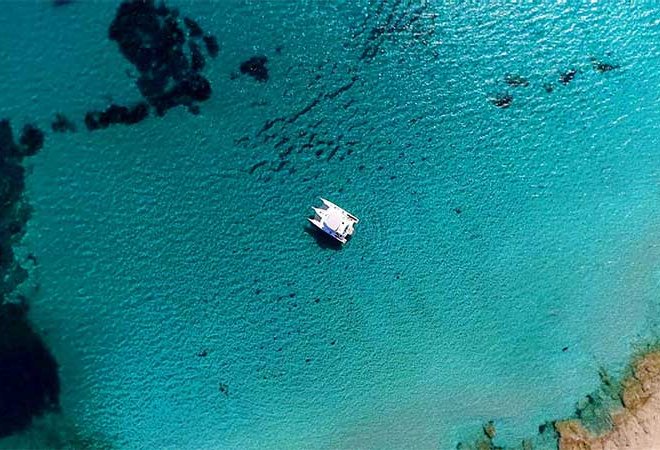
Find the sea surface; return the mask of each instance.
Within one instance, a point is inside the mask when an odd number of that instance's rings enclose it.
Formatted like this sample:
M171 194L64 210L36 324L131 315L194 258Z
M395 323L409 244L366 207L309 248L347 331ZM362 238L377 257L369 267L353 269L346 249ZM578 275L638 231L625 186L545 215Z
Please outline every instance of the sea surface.
M542 422L572 415L577 401L599 386L598 367L620 372L636 346L658 336L660 313L660 13L657 2L560 2L225 0L167 1L218 38L221 53L203 69L214 91L195 116L181 106L132 126L116 125L90 133L81 121L87 111L140 100L133 67L107 35L119 1L77 1L55 7L50 1L4 0L0 6L0 116L49 131L44 148L31 161L26 195L34 211L19 253L36 255L30 317L60 364L63 412L80 430L122 449L449 449L480 434L483 422L495 420L499 445L514 445L535 434ZM322 195L360 217L353 239L340 251L324 244L305 222ZM266 55L269 79L261 82L238 71L243 60ZM50 123L58 111L77 123L76 133L50 133ZM594 69L591 58L620 67L602 73ZM525 77L528 86L507 85L506 75ZM510 94L510 106L498 108L491 99ZM11 449L21 440L12 436L0 445ZM564 85L559 76L573 70L575 77Z

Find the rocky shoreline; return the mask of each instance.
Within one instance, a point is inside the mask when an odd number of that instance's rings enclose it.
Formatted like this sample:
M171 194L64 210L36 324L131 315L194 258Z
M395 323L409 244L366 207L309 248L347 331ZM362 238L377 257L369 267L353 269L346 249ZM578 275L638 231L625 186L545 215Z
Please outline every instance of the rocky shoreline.
M558 434L558 449L563 450L616 450L620 449L641 450L649 450L660 449L660 348L653 348L634 358L629 370L621 382L620 397L623 407L610 413L611 421L611 428L604 432L596 434L588 430L579 418L554 422L554 426Z
M605 370L600 370L601 385L598 391L588 395L578 404L574 417L548 422L539 426L539 434L523 441L515 447L504 447L496 445L495 423L491 421L484 425L482 434L473 441L459 443L456 450L529 450L553 447L561 450L660 450L660 343L647 347L632 357L630 365L620 380L612 379Z

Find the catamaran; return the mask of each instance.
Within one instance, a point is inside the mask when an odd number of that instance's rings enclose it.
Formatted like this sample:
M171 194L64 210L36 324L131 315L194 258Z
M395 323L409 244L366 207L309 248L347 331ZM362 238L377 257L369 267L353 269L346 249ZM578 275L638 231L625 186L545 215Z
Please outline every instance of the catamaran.
M315 218L308 218L309 221L318 228L343 244L345 244L354 231L354 225L360 221L357 217L331 202L325 199L320 198L324 205L325 209L313 207L315 214Z

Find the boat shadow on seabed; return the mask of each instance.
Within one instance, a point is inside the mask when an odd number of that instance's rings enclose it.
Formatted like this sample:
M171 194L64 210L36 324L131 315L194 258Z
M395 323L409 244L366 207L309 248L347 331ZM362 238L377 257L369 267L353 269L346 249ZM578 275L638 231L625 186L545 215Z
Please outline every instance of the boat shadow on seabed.
M304 226L304 232L313 237L318 245L323 249L328 249L338 251L342 249L343 245L338 241L332 237L315 227L309 226Z

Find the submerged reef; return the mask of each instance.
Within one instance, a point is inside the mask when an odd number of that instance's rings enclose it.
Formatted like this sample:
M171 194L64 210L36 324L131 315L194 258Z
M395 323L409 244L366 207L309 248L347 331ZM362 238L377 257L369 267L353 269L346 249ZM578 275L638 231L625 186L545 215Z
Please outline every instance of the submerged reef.
M287 111L285 107L278 109L278 116L267 118L260 129L250 136L242 136L234 142L248 150L268 143L274 149L273 157L265 160L261 157L246 165L246 171L265 183L273 181L284 183L285 178L292 176L304 183L311 183L319 176L299 168L313 164L339 164L350 159L359 147L368 153L374 144L360 141L362 137L373 133L368 128L368 121L357 91L361 90L361 71L385 53L397 54L402 57L414 48L419 57L429 61L438 59L439 55L433 44L436 16L428 2L422 2L417 7L409 2L382 0L375 0L365 7L363 20L352 24L350 41L343 46L354 53L355 58L347 58L337 61L326 59L311 67L290 67L288 71L303 71L308 77L307 88L300 98L299 106ZM336 128L322 112L326 105L334 105L346 125L344 132L338 133ZM246 59L243 74L265 82L265 72L259 72L261 61ZM283 53L284 46L277 42L273 52L274 57ZM237 70L229 75L232 81L242 75ZM263 103L253 102L252 107L261 107ZM262 60L266 69L266 61Z
M18 143L15 142L12 128L9 120L0 120L0 265L0 304L4 300L5 296L10 293L27 278L27 272L15 259L12 245L22 238L25 225L29 217L30 211L28 206L23 200L22 196L25 185L25 169L21 163L23 158L35 155L43 145L44 139L43 132L33 125L26 125L23 129Z
M563 84L567 84L573 80L577 73L577 70L573 69L570 69L560 74L559 79L559 81Z
M524 77L516 74L507 74L505 77L505 81L509 86L516 87L526 87L529 85L529 81Z
M137 79L138 89L148 104L155 108L157 115L162 116L170 108L181 105L186 106L194 112L198 109L198 103L209 99L212 92L210 82L199 72L205 67L205 59L200 47L194 40L202 40L210 57L217 56L219 48L214 37L210 35L205 35L198 23L190 18L179 19L178 10L168 8L162 3L156 6L153 0L126 0L121 3L109 28L109 38L118 44L122 55L138 69L139 75ZM184 32L181 22L189 32Z
M490 421L483 426L482 433L478 438L471 442L463 442L458 444L456 448L458 450L503 450L503 448L495 445L493 441L496 435L496 431L494 423Z
M112 104L105 111L92 111L87 113L85 117L85 124L89 130L93 130L105 128L113 124L121 124L130 125L138 123L148 117L149 112L148 105L144 101L132 107L121 106Z
M57 364L41 339L32 329L27 319L26 298L15 294L16 288L27 279L27 272L16 258L12 246L22 238L31 212L22 195L25 187L25 170L22 164L23 158L35 155L43 146L44 134L38 127L29 124L24 127L16 143L10 121L0 119L0 437L11 435L28 427L34 417L58 408L60 387Z
M492 104L500 108L506 108L510 106L513 100L513 96L507 93L502 93L496 95L490 99Z
M31 424L33 417L41 416L44 412L58 410L60 387L57 363L41 339L33 330L27 320L26 314L27 310L24 306L10 303L0 305L0 362L1 373L0 382L0 437L5 437L25 429Z
M592 68L597 72L598 72L602 73L611 71L620 68L620 66L619 65L615 65L603 62L594 57L591 57Z
M51 128L53 132L63 133L64 132L76 132L76 125L65 116L61 113L57 113L54 120L51 124Z
M102 432L95 431L91 432L79 425L77 420L58 411L53 413L47 413L40 417L33 419L29 429L11 437L2 440L3 448L16 449L100 450L115 450L119 448L113 441L111 437Z
M504 76L504 82L511 88L526 87L530 85L529 79L515 73L509 73ZM559 73L558 82L564 85L571 83L575 78L578 73L584 73L584 66L572 67ZM602 73L608 72L619 69L619 65L605 62L597 58L592 56L590 60L591 67L595 72ZM509 107L513 99L511 95L506 93L500 93L490 97L489 101L498 107L503 108ZM555 84L547 81L541 84L546 93L551 94L555 89ZM501 90L506 90L506 87Z
M240 73L253 77L256 80L260 82L264 82L268 81L269 76L268 71L266 64L269 60L264 56L254 56L240 64Z
M207 50L208 54L213 58L217 57L219 53L220 48L216 38L213 36L208 34L203 37L203 41Z

